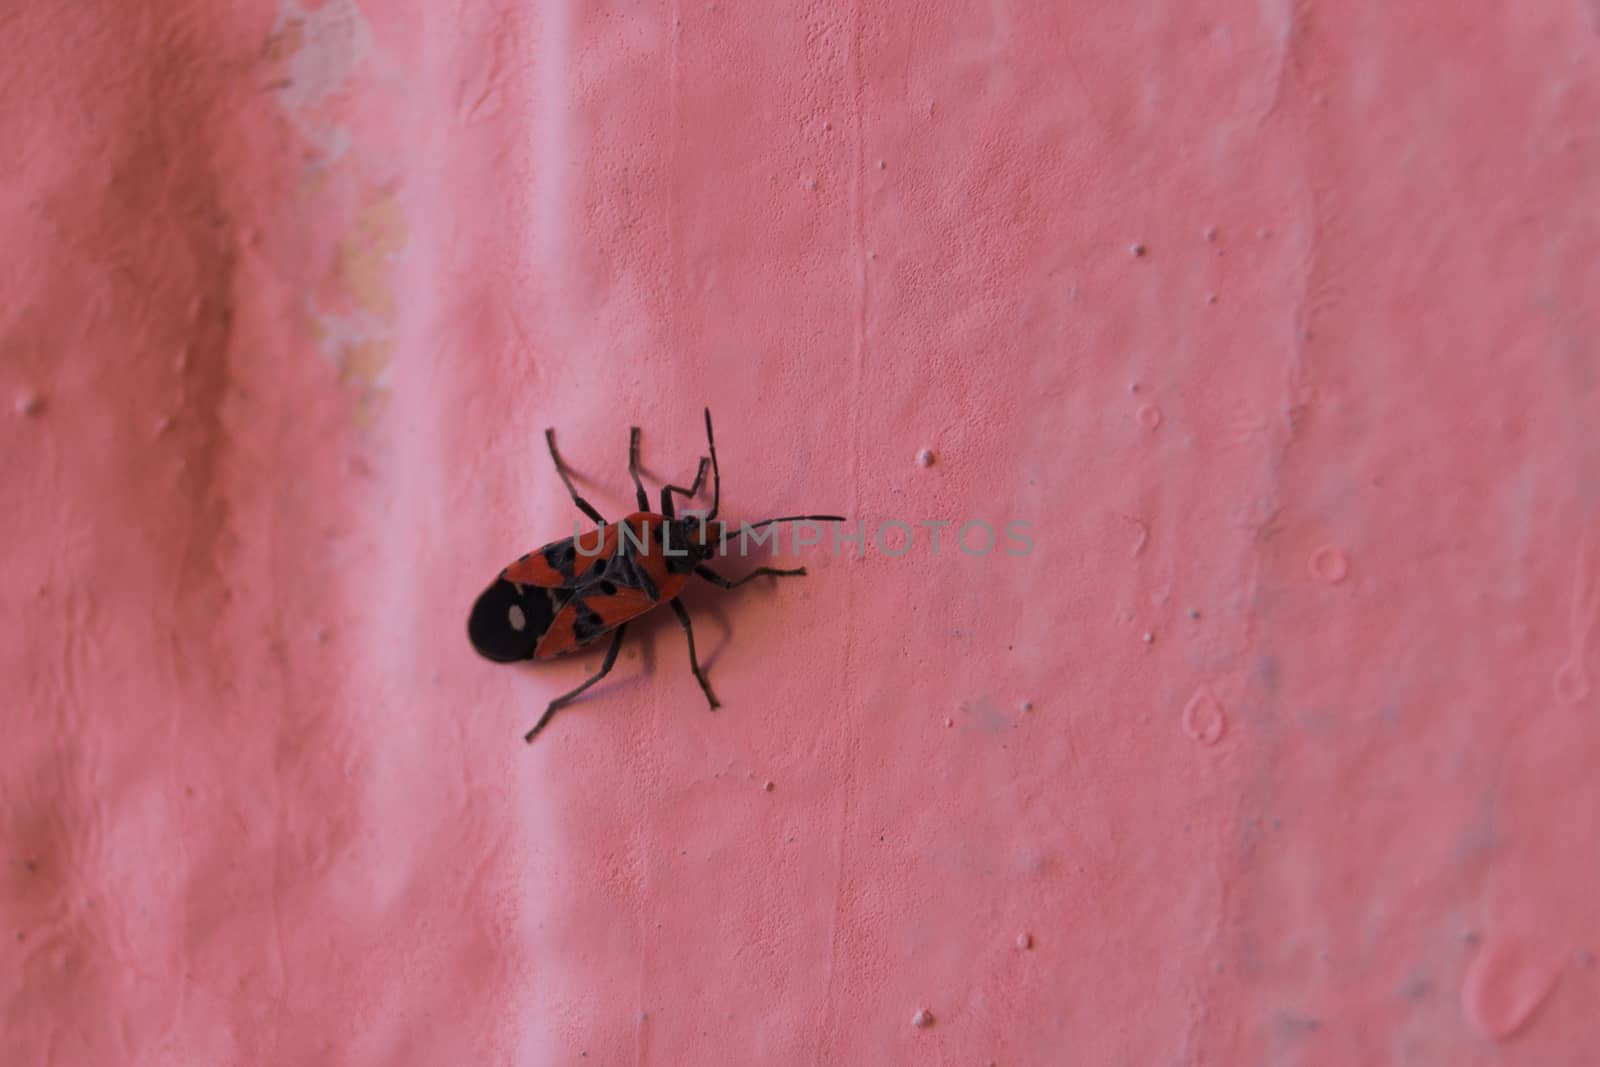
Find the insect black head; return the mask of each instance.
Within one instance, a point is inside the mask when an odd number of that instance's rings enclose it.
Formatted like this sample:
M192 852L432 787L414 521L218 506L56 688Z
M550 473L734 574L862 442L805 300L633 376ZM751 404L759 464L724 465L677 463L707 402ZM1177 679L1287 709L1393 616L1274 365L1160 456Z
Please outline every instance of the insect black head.
M484 657L497 662L511 662L532 659L538 642L553 620L553 607L545 588L520 586L500 577L480 595L473 607L468 622L469 638L474 648Z

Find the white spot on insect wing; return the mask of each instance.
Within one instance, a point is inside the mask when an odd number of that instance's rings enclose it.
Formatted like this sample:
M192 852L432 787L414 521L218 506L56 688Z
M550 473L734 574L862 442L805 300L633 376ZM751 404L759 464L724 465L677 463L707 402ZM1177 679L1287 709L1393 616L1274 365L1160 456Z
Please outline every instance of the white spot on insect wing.
M520 605L512 604L509 609L508 616L509 622L513 630L520 632L526 629L527 621L524 612Z

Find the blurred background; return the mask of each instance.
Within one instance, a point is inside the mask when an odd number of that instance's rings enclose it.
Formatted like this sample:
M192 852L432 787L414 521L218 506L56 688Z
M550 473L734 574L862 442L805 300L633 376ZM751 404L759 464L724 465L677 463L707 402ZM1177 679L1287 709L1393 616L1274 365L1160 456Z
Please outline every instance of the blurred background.
M0 1058L11 1064L822 1064L1043 1065L1588 1064L1599 1041L1600 431L1597 10L1592 4L1243 2L625 3L19 2L0 10L8 60L0 68L0 486L0 680ZM724 707L708 712L670 612L634 625L614 672L523 745L544 704L597 670L602 649L552 665L491 665L465 639L471 601L508 561L571 532L576 514L543 449L554 426L581 492L612 518L632 510L626 431L639 424L648 483L692 479L708 404L716 418L726 517L837 511L866 526L865 544L782 549L809 577L688 594L700 654ZM1026 523L1031 552L961 550L963 525Z

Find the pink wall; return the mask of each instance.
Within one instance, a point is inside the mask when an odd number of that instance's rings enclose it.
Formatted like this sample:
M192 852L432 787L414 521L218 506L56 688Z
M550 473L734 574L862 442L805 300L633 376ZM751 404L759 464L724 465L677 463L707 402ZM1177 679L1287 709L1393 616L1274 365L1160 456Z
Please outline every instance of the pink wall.
M0 749L0 1039L6 1064L1590 1064L1600 953L1600 431L1597 9L1593 5L1202 2L849 5L554 3L23 4L4 26L0 398L4 741ZM554 424L587 494L612 515L627 509L626 426L639 423L652 479L692 475L703 403L715 412L731 514L841 509L856 519L1031 521L1033 556L933 554L923 530L903 557L806 552L809 579L690 597L721 713L706 711L670 615L637 629L614 674L528 748L519 735L600 657L521 670L478 660L462 632L470 599L513 556L570 531L573 516L540 441Z

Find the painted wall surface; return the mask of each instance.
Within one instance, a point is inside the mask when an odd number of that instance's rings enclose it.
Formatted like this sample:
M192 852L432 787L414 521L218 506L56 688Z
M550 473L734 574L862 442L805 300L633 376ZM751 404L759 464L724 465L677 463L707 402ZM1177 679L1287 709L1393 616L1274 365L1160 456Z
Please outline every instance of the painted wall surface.
M4 11L0 292L0 680L0 1060L8 1064L835 1064L1036 1065L1591 1064L1600 1045L1600 427L1597 11L1592 4L1307 2L737 3L21 3ZM711 405L731 518L838 509L869 527L866 551L784 547L811 575L688 597L721 711L707 711L670 614L636 627L614 673L525 747L520 734L601 657L521 669L479 660L463 632L471 599L513 557L572 531L575 514L543 451L554 425L583 492L611 516L630 510L625 434L637 423L651 482L691 478ZM1030 522L1031 555L963 553L954 539L966 522Z

